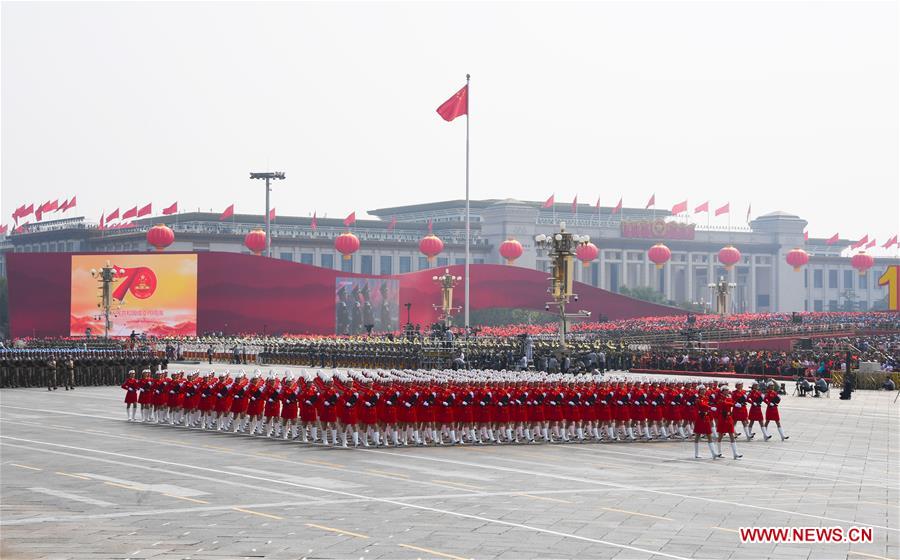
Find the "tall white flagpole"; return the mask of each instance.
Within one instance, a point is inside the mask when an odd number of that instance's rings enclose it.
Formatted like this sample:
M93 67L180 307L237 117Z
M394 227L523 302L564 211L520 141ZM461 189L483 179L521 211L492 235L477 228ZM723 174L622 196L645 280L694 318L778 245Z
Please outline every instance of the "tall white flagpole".
M467 93L466 146L466 167L465 218L466 244L465 248L464 293L464 321L467 334L470 326L470 210L469 177L469 125L471 117L470 107L471 93L469 85L470 83L470 74L466 75L467 82L466 93Z

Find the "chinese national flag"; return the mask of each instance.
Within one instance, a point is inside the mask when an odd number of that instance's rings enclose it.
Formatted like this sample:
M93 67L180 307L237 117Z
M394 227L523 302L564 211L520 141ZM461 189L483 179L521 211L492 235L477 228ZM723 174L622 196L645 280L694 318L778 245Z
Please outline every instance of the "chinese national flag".
M397 224L397 219L395 215L391 220L388 226L387 231L390 232L394 231L395 228Z
M34 213L34 203L30 204L26 207L24 207L22 211L19 215L19 217L24 217L30 215Z
M54 200L50 202L49 202L45 205L44 212L48 212L58 210L58 200Z
M5 225L0 226L0 235L4 235L7 233L8 229L8 225L4 224Z
M721 207L716 209L715 214L715 216L720 216L718 215L726 214L730 212L730 203L726 203L725 205Z
M614 215L621 211L622 209L623 200L620 196L620 199L617 204L612 210L611 214Z
M103 230L105 229L105 220L104 215L102 212L101 215L99 222L99 226L98 229Z
M648 201L646 206L645 209L649 209L650 207L655 205L655 192L650 198Z
M62 213L64 213L68 208L68 200L64 199L63 203L59 206L57 210Z
M355 210L343 220L344 226L348 227L354 224L356 220L355 214Z
M274 222L276 218L276 210L275 208L271 208L269 212L269 220L270 222Z
M809 233L808 231L804 231L804 241L808 241L809 239Z
M834 235L827 240L826 241L826 245L832 245L838 242L839 240L839 233L835 233Z
M107 225L110 221L114 220L119 219L119 210L117 207L117 209L107 215L106 220Z
M572 213L577 214L578 200L577 195L575 195L575 196L572 203Z
M673 206L672 211L672 215L677 215L686 212L688 207L688 201L686 200Z
M898 243L898 237L899 236L895 235L889 239L888 240L882 247L887 249Z
M76 196L73 196L71 200L68 202L67 206L67 210L75 207L77 203Z
M868 234L865 235L865 236L855 243L851 245L851 249L856 249L862 246L869 241Z
M152 203L148 203L148 204L140 208L137 213L137 217L141 217L152 213Z
M708 212L709 210L709 201L707 201L702 204L696 207L694 213Z
M165 215L169 215L174 214L178 212L178 205L177 201L170 206L164 209L163 208L162 214Z
M554 206L555 202L555 194L549 197L545 202L542 207L543 208L551 208Z
M467 115L468 103L468 85L466 85L440 106L437 110L438 113L444 120L449 122L462 115Z
M876 240L874 237L865 247L866 249L870 249L876 246Z
M225 220L234 216L234 204L231 204L230 206L226 208L222 214L220 216L219 221L221 221Z
M138 208L136 206L126 211L122 214L122 220L126 220L127 219L136 217Z
M315 211L310 224L310 226L312 231L317 231L317 219Z

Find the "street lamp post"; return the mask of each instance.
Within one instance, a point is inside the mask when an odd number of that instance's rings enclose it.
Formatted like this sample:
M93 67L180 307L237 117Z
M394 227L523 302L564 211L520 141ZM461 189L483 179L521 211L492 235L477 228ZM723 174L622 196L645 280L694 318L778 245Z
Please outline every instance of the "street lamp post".
M552 300L545 305L545 309L549 310L551 305L556 306L559 313L559 342L560 350L564 352L568 349L566 339L568 324L568 319L590 317L590 311L580 310L575 313L566 313L566 306L571 300L578 301L578 295L573 291L574 269L577 248L590 242L589 235L582 236L565 231L566 222L560 222L560 231L550 235L539 234L535 238L535 245L538 250L547 250L552 266L552 275L549 279L550 285L547 291L551 294Z
M266 244L266 256L271 258L271 246L270 223L270 181L276 179L285 179L285 172L250 172L250 179L264 179L266 188L265 199L265 222Z
M114 269L108 260L105 265L99 269L91 269L91 276L97 280L100 285L98 289L100 290L98 306L100 309L100 315L104 321L104 337L108 339L111 326L111 315L114 303L111 294L111 285L117 281Z
M712 291L716 301L717 308L717 312L719 315L726 316L730 314L728 309L729 297L733 290L737 287L736 283L726 281L723 275L718 282L708 284L708 288Z
M434 309L439 309L441 313L440 319L443 323L445 328L449 329L452 325L452 316L454 312L457 312L462 308L453 306L453 290L457 282L461 281L462 277L453 275L449 273L449 269L445 269L445 273L440 276L433 276L433 281L437 282L441 286L442 296L442 302L440 306L434 305Z

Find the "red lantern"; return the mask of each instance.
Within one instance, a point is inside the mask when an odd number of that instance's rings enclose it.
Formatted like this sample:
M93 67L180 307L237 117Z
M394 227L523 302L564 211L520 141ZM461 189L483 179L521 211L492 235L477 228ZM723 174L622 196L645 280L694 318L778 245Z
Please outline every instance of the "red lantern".
M343 260L350 260L353 253L355 253L360 247L360 241L352 232L345 232L336 238L334 245L337 251L343 254Z
M516 259L520 257L523 253L523 248L520 242L511 238L502 243L499 248L499 252L502 257L505 258L508 265L512 265Z
M146 237L148 244L154 247L158 251L162 251L173 243L175 237L173 231L167 226L163 224L157 224L148 230Z
M799 271L801 267L807 264L809 260L809 255L805 250L798 248L794 248L786 254L786 263L793 267L795 272Z
M852 256L851 261L852 268L858 269L859 275L864 275L870 267L871 268L874 264L874 258L863 251L862 251Z
M724 265L726 270L731 270L735 264L739 263L741 259L741 255L740 250L730 245L719 250L718 257L719 262Z
M250 232L245 236L244 243L247 248L257 255L261 255L266 248L266 235L264 231L258 229Z
M444 245L441 239L431 233L420 240L419 245L420 252L426 256L429 264L433 264L437 255L442 252Z
M659 242L648 250L648 258L655 264L657 269L662 269L665 263L669 261L671 257L671 251L667 246Z
M586 268L590 265L591 261L597 258L599 254L598 247L591 242L578 246L576 250L576 257L582 261L582 266Z

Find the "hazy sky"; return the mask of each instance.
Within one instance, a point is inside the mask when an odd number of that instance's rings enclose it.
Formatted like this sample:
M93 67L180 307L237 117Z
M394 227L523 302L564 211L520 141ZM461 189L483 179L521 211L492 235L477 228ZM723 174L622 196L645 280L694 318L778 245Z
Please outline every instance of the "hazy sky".
M554 192L558 202L583 201L642 206L654 191L661 209L688 197L691 208L709 198L714 206L731 200L734 224L743 221L749 201L755 215L781 209L809 219L811 236L874 234L881 242L898 231L898 15L896 2L628 2L588 3L95 3L2 3L2 223L22 203L78 195L78 210L96 221L101 211L153 202L155 210L177 200L182 209L220 210L234 201L237 212L263 213L263 187L247 178L249 170L284 170L288 179L278 184L272 201L279 214L342 216L380 207L464 197L465 119L444 123L434 110L471 76L471 197L543 200Z

